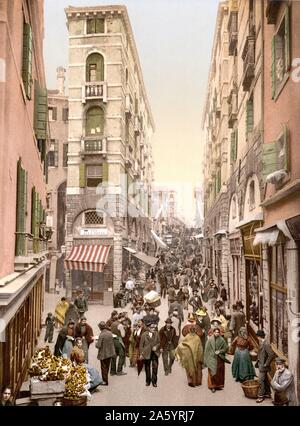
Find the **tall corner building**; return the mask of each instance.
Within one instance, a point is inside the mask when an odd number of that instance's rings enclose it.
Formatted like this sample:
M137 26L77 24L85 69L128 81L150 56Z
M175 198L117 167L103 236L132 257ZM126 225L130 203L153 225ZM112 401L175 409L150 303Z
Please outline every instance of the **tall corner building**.
M126 7L122 6L98 6L85 8L71 7L65 9L69 34L69 122L68 153L66 239L67 295L75 295L79 288L86 285L90 290L92 299L99 300L108 305L112 303L113 294L119 290L122 280L122 272L128 265L130 252L123 247L146 254L151 251L151 207L151 186L153 178L153 163L151 145L151 137L154 131L154 123L145 88L139 59Z

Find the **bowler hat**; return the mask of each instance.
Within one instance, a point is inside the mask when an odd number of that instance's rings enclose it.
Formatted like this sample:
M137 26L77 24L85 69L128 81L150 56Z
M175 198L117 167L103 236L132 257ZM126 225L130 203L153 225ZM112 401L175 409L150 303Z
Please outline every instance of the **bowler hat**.
M258 337L265 338L265 332L262 330L258 330L256 334Z
M165 321L165 323L169 323L171 324L174 322L170 319L172 318L167 318Z

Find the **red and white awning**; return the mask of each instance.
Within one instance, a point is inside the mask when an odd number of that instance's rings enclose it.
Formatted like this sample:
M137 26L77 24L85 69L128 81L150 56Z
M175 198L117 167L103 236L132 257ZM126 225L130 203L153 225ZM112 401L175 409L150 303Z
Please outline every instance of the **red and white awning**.
M104 267L107 263L110 249L110 246L102 245L79 245L73 247L69 255L65 261L65 268L68 270L81 270L95 272L103 272Z

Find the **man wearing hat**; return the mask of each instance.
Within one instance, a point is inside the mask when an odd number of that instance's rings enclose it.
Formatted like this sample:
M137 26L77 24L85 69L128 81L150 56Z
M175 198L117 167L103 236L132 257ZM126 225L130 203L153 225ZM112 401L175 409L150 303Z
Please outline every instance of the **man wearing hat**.
M171 373L172 366L174 362L175 356L174 352L177 345L176 332L175 328L172 325L173 321L168 317L165 322L166 325L159 330L160 346L160 350L162 354L163 363L164 367L165 374L166 376Z
M168 314L170 317L175 309L178 311L180 320L182 321L184 320L184 316L182 304L178 301L178 296L175 296L175 298L174 302L170 303Z
M141 338L140 345L140 359L144 360L146 377L146 386L150 386L151 382L152 382L153 387L157 387L157 378L158 364L158 360L160 353L160 341L158 332L156 330L156 324L144 324L149 327L143 334ZM152 366L152 373L151 370L151 364Z
M59 357L60 356L70 359L70 355L73 349L75 338L75 321L72 319L70 319L67 325L61 328L57 337L57 339L54 350L54 355Z
M98 355L97 357L100 361L102 378L103 382L100 384L107 386L108 384L108 374L112 358L116 356L114 341L113 336L107 325L104 321L101 321L98 326L100 330L100 334L97 341L96 346L98 350Z
M207 309L204 307L200 307L196 312L196 324L200 326L202 329L204 333L201 340L202 340L203 349L205 346L206 340L209 334L209 332L211 328L211 324L209 316L207 313Z
M293 375L286 367L284 358L279 357L275 359L276 371L273 378L271 382L271 386L274 391L274 399L273 404L277 406L284 406L282 405L291 406L296 406L297 404L296 396L295 392L294 379Z
M195 290L193 291L193 295L190 299L188 303L192 306L193 310L193 312L195 312L203 305L201 297L199 295L197 290Z
M270 384L268 378L268 374L267 374L270 369L271 362L275 358L275 354L272 349L270 343L266 340L266 336L264 330L258 330L256 334L258 338L259 342L258 357L256 362L255 367L259 369L259 384L258 397L256 401L258 403L263 402L265 398L271 398Z

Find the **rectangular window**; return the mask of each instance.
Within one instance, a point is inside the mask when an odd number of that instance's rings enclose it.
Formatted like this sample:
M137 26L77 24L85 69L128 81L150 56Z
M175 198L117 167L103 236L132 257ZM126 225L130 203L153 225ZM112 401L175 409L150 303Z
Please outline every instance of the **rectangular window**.
M86 186L89 187L96 187L103 182L103 169L102 165L86 165Z
M58 167L58 154L59 156L58 149L58 140L52 139L51 140L50 149L48 153L48 166L53 167Z
M95 64L90 64L89 67L89 82L96 82L97 80L97 65Z
M276 97L282 85L281 84L290 68L290 39L289 8L287 5L284 17L278 29L277 33L273 36L272 43L272 100Z
M269 249L270 278L271 278L270 286L271 302L271 341L278 349L281 353L287 356L288 352L288 323L286 302L287 298L286 267L286 252L284 244L279 244Z
M54 151L49 151L47 155L48 157L48 166L51 167L55 167L55 160Z
M238 131L236 128L231 134L231 141L230 158L232 164L235 160L236 162L237 156L238 138Z
M49 117L49 121L56 121L57 119L57 108L55 107L49 107L48 110Z
M92 19L88 19L87 22L87 34L104 33L105 31L105 24L104 26L105 21L104 19L98 18L94 18Z
M33 78L32 80L32 58L33 54L32 49L33 51L32 36L32 30L30 24L24 22L23 27L23 46L22 69L22 78L26 95L28 99L31 99Z
M63 145L63 167L67 167L68 157L67 158L68 152L68 145L69 144L65 143Z
M66 121L64 122L68 121L69 109L67 108L63 108L62 111L62 117L63 121Z

